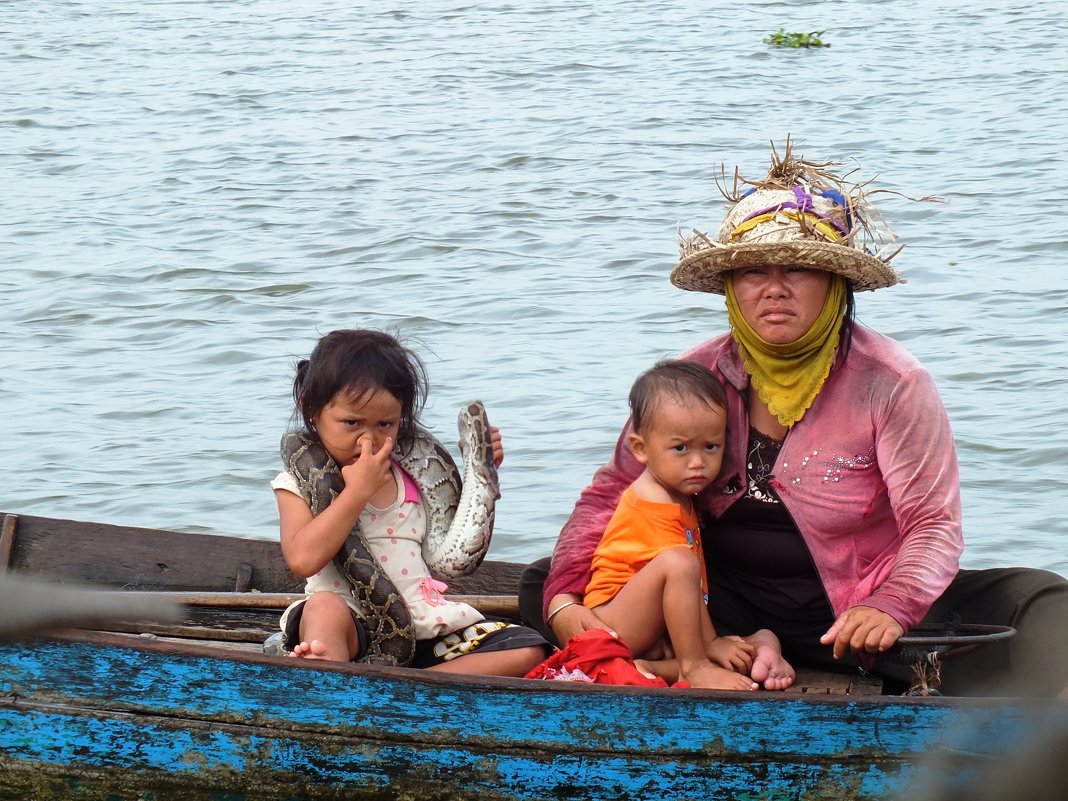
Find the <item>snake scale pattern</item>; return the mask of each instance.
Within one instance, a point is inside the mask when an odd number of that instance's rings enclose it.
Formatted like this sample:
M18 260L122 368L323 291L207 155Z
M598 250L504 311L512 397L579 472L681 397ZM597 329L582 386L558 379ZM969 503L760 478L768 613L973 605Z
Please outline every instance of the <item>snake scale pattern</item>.
M490 543L497 499L500 495L498 474L493 459L490 426L484 405L478 400L465 403L458 416L463 468L462 473L449 453L433 435L421 427L408 454L395 450L391 457L418 485L427 513L427 533L422 546L423 557L433 574L445 577L465 576L475 570L485 556ZM404 599L373 556L357 522L333 562L351 584L359 615L370 638L367 652L359 657L360 662L402 666L410 663L415 649L414 625ZM285 434L280 448L284 467L295 479L314 516L320 514L345 487L340 469L321 444L299 431Z

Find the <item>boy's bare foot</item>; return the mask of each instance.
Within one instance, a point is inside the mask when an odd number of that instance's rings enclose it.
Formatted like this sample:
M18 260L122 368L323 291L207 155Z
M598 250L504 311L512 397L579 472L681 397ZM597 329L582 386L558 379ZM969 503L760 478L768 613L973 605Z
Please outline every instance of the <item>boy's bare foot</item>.
M749 691L756 690L759 686L752 679L742 674L722 668L709 662L705 662L682 670L680 678L689 683L691 687L706 689L735 690Z
M795 672L791 665L784 659L778 649L771 646L762 644L757 646L757 651L753 663L750 675L753 680L763 685L766 690L784 690L793 684L795 677Z
M327 660L329 659L326 646L320 641L316 639L309 642L301 642L292 649L290 656L296 658Z

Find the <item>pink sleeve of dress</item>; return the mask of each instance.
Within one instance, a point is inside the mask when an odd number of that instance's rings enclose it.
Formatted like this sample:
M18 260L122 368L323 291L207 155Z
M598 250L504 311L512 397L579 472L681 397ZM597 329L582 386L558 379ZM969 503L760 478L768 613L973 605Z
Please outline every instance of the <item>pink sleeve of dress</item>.
M562 529L554 549L552 563L543 593L543 614L547 613L549 603L554 596L563 593L582 595L590 579L593 553L602 536L623 492L641 473L643 469L627 448L626 440L631 428L627 425L618 439L613 459L596 472L591 483L582 493L570 517Z
M859 602L888 612L906 628L918 623L956 575L964 546L958 465L949 419L932 379L926 371L916 370L903 377L886 406L877 433L879 460L901 539L892 571L870 597Z

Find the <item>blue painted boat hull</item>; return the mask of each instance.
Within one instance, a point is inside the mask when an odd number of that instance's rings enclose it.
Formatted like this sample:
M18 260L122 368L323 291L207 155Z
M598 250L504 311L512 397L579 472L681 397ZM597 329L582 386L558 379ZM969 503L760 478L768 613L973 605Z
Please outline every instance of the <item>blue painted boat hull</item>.
M183 647L118 635L86 634L0 647L0 795L6 798L299 799L369 798L472 799L887 799L906 791L931 755L944 755L943 766L964 771L1002 753L1044 718L1068 726L1068 706L1061 704L927 698L796 696L608 687L479 677L454 677L412 670L353 665L314 666L280 657L227 653L209 646Z

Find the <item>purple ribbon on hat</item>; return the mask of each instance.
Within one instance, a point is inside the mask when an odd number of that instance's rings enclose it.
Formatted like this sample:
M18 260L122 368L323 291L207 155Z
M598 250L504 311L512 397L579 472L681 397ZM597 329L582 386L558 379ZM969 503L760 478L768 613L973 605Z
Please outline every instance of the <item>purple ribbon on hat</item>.
M812 196L801 186L795 186L792 190L797 202L785 202L766 207L751 213L742 222L766 214L786 209L794 209L803 214L811 214L830 223L843 234L849 234L849 227L840 220L819 212L814 209ZM819 195L830 200L837 205L845 207L844 199L840 193L833 190L829 190ZM848 209L846 209L846 218L848 223Z

